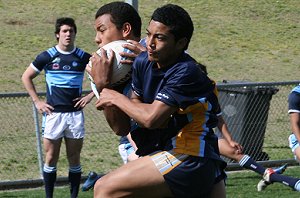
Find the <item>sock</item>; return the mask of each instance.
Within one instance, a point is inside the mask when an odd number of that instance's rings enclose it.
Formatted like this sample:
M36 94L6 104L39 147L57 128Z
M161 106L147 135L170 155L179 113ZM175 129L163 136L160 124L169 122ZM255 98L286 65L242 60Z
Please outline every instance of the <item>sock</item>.
M242 159L239 161L239 165L244 168L252 170L256 172L261 175L263 175L266 169L262 166L260 165L255 161L248 155L244 155Z
M295 185L294 188L296 191L300 191L300 180L298 180Z
M43 174L44 182L45 186L46 198L52 198L53 196L54 189L54 185L56 181L56 175L57 177L56 171L56 167L50 167L44 164L43 170Z
M69 170L69 174L68 178L70 183L70 188L71 198L77 198L78 196L79 189L81 180L81 167L79 164L78 166L70 167Z
M298 191L300 191L300 179L288 176L277 174L275 173L270 175L270 181L273 182L279 182L292 188Z

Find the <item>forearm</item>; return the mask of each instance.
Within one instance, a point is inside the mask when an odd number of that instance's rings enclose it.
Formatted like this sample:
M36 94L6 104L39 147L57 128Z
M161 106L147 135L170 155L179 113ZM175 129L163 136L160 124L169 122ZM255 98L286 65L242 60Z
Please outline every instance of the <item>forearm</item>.
M150 128L161 128L164 123L169 119L170 115L174 113L177 109L176 107L172 107L167 105L162 102L155 100L152 104L144 103L140 102L139 98L132 96L131 99L124 95L112 90L108 89L104 89L100 94L100 99L96 103L97 108L109 108L112 106L116 106L131 118L133 118L141 127Z
M290 116L291 129L294 134L299 142L300 140L300 115L297 113L291 113Z
M33 102L35 102L39 101L39 98L34 85L31 79L28 79L22 78L23 84L28 93L31 98Z
M156 114L157 111L154 105L150 104L142 103L138 103L128 99L127 97L121 97L124 99L116 100L115 105L119 108L130 117L136 121L141 127L150 128L159 128L162 124L164 119L162 119L161 115Z
M130 129L130 120L128 116L118 108L116 107L108 107L110 108L105 108L103 112L104 112L105 117L110 127L116 134L116 135L125 136L129 133Z
M229 142L232 141L232 137L230 133L229 132L227 125L224 120L222 116L219 116L218 128L219 130L222 134L224 138L225 139Z
M134 141L133 141L130 133L128 133L127 138L130 143L136 152L137 148L137 147Z

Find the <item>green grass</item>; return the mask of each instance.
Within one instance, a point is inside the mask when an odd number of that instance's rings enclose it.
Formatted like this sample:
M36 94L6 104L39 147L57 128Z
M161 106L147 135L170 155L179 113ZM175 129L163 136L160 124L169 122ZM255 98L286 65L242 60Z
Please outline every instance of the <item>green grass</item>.
M297 80L300 73L300 45L299 23L300 19L300 5L298 0L257 0L247 1L229 0L225 1L219 0L188 0L184 1L174 0L139 0L139 11L143 21L143 37L151 14L155 8L166 3L175 3L182 6L191 14L195 28L194 34L188 51L199 61L208 66L208 70L211 77L218 81L227 80L274 81L282 81ZM88 0L84 1L78 0L54 0L50 1L42 0L16 0L12 1L2 0L0 4L0 52L1 56L0 63L0 79L1 87L0 92L24 91L20 78L21 74L38 53L55 44L54 31L54 22L57 17L66 16L74 17L78 25L77 45L92 53L96 48L94 41L95 33L93 29L94 15L98 8L105 3L111 1L105 0L100 1ZM41 77L38 81L38 90L45 88Z
M287 198L285 197L292 198L297 198L300 196L300 192L293 191L292 189L284 185L279 183L275 183L267 187L265 191L257 192L256 187L257 183L261 178L258 174L250 171L240 171L236 172L232 172L228 173L227 187L226 188L228 198L253 198L257 197L264 198ZM7 197L38 198L44 196L44 192L43 188L38 188L34 189L27 190L7 191L0 191L0 197ZM56 187L54 197L68 197L69 193L69 189L65 186L66 187ZM290 167L286 170L285 175L300 177L299 171L300 167ZM87 192L80 192L79 195L80 198L90 197L94 196L92 190Z

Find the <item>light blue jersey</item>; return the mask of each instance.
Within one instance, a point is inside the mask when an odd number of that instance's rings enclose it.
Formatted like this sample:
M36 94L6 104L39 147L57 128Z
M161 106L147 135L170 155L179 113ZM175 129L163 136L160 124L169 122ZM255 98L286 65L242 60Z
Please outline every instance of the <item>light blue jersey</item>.
M54 112L69 112L78 111L78 109L74 108L75 103L74 99L80 97L82 93L82 86L86 64L87 64L91 55L78 48L74 48L74 50L70 52L66 52L61 50L56 46L52 47L38 55L31 65L37 72L45 71L45 75L47 88L47 103L54 107Z

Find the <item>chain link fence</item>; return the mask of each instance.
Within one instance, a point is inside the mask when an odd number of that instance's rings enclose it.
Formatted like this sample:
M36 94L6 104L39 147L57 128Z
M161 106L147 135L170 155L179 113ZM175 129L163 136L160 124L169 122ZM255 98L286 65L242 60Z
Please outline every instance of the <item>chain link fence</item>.
M279 164L288 162L295 163L293 156L289 148L287 139L291 132L290 128L289 119L287 112L288 108L287 98L289 93L293 87L300 83L300 81L295 81L291 82L259 83L234 82L224 83L218 84L219 95L224 118L228 125L234 139L243 145L246 153L262 163ZM1 129L0 138L0 182L7 181L11 181L40 179L43 154L40 150L42 146L40 131L41 119L41 115L37 113L28 95L24 93L13 93L9 94L0 94L0 125ZM110 171L122 164L118 151L119 137L114 134L109 127L101 111L97 111L94 106L95 99L84 109L85 115L86 134L82 151L81 163L83 168L83 174L87 175L90 169L100 173L105 173ZM66 177L68 172L68 167L64 144L62 144L60 158L58 164L58 177ZM228 163L229 167L235 167L237 164L229 159L224 158ZM44 93L40 93L41 97L44 97Z

